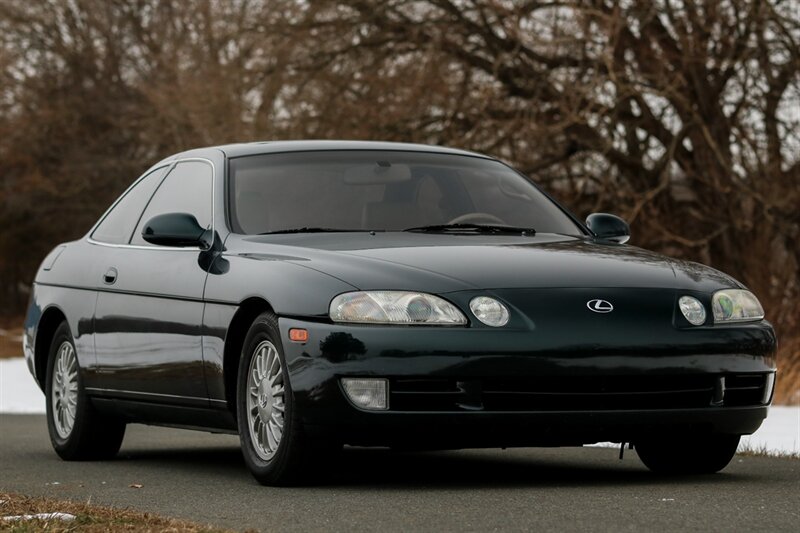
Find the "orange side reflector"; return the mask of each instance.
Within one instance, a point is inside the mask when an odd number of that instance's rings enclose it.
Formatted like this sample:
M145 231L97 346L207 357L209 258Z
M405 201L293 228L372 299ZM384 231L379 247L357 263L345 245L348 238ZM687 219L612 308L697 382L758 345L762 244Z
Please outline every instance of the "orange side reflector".
M289 337L291 341L304 343L308 341L308 331L305 329L299 329L293 328L289 330Z

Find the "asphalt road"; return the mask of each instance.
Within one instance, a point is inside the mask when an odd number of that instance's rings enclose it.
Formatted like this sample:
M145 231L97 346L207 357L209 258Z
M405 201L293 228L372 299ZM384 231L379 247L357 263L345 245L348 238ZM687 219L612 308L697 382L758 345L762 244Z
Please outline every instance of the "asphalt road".
M419 453L397 453L381 450L346 450L332 472L317 486L287 489L261 487L252 480L241 459L236 437L134 425L129 428L119 459L107 462L69 463L61 461L50 448L43 416L0 415L0 490L138 509L236 529L254 528L263 531L531 531L535 530L586 531L696 530L713 531L800 531L800 460L740 456L722 474L686 479L658 479L649 474L631 451L619 462L616 450L591 448L502 450Z

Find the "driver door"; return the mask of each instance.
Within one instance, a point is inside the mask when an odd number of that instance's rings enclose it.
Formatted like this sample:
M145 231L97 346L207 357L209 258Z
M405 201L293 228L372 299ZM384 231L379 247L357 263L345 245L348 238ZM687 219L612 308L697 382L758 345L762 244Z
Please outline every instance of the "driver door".
M152 245L142 239L141 230L152 217L167 213L190 213L203 227L210 228L213 224L212 208L213 170L210 162L203 160L182 160L172 168L153 195L143 212L128 245L104 248L102 255L104 276L100 283L95 315L95 345L98 369L104 389L92 391L97 394L135 400L187 406L208 406L208 397L204 373L201 333L204 306L203 297L207 273L203 267L202 254L207 253L197 247L177 248Z

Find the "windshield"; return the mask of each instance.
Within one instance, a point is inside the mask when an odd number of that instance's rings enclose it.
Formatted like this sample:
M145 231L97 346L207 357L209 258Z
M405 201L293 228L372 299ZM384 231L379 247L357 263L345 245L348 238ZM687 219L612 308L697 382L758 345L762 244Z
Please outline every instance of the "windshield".
M229 163L229 206L234 232L246 234L258 234L293 231L398 231L429 226L456 225L484 225L526 228L542 233L583 234L578 226L559 208L525 178L499 162L475 157L421 152L355 150L282 153L234 158Z

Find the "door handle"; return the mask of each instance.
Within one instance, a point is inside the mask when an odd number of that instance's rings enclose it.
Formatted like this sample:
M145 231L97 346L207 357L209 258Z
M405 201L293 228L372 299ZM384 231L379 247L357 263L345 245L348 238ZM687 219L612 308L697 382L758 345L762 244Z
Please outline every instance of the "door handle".
M103 277L103 282L108 285L114 284L117 280L118 272L116 268L111 267L106 272Z

